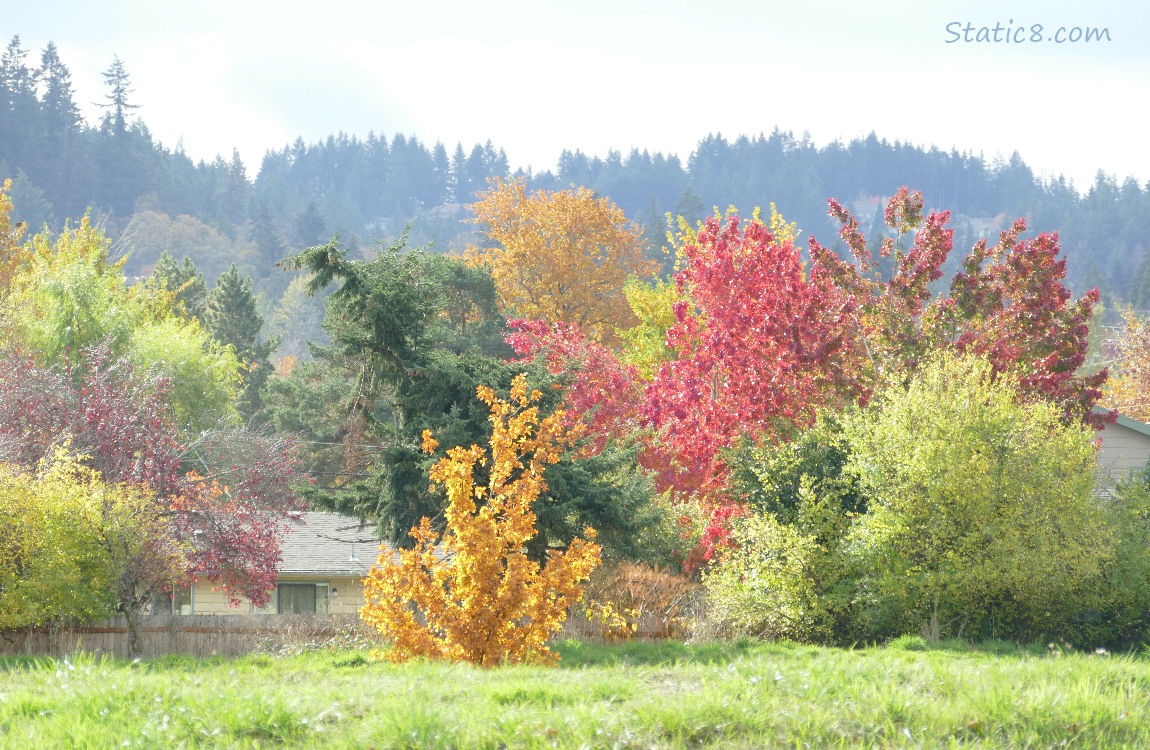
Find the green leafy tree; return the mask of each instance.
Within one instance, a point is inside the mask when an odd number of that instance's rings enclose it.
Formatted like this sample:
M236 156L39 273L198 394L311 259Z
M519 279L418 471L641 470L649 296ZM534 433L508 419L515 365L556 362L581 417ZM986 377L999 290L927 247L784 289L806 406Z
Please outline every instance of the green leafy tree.
M172 313L172 295L145 284L127 288L122 270L123 261L111 262L108 252L109 242L86 216L76 228L67 227L55 238L45 233L33 237L32 251L25 265L13 276L2 316L6 344L32 352L41 364L77 363L90 352L103 345L115 356L123 356L142 371L150 368L174 381L169 397L179 425L192 432L236 418L234 402L239 381L239 363L232 349L214 343L196 320L187 320Z
M852 450L839 416L825 411L810 429L797 432L788 440L762 446L745 443L729 454L732 494L746 501L748 514L735 520L730 545L721 551L719 562L703 573L713 619L731 634L778 637L827 642L847 642L870 635L857 629L851 615L859 577L845 543L853 524L867 510L868 500L856 477L845 471Z
M131 625L150 594L171 584L182 576L187 564L184 547L172 536L167 517L143 488L105 482L99 473L83 466L79 459L60 448L33 473L11 464L0 464L0 624L6 628L35 626L51 621L85 621L119 612L128 616Z
M1063 424L1058 406L1042 401L1022 401L1018 385L1004 374L996 377L986 359L947 354L932 358L905 384L892 384L879 391L873 404L845 422L851 449L848 470L856 474L871 505L851 531L849 543L859 558L867 617L872 617L875 631L893 635L921 628L934 640L944 636L1008 636L1026 640L1061 635L1083 606L1079 595L1085 583L1095 579L1114 555L1114 530L1093 495L1093 431L1081 424Z
M35 626L51 620L84 620L111 614L114 602L110 572L100 563L91 529L87 523L92 498L66 474L49 469L38 476L7 463L0 465L0 624L5 629Z

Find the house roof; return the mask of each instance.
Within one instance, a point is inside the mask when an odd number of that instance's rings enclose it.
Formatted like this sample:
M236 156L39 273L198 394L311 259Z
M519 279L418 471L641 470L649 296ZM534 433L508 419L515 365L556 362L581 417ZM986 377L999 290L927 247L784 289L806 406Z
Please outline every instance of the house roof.
M1123 415L1119 413L1117 416L1116 424L1146 436L1150 437L1150 424L1139 421ZM1097 406L1096 405L1092 410L1097 414L1105 415L1111 413L1111 410Z
M363 524L357 518L321 512L304 512L293 522L281 545L281 561L278 568L280 575L301 574L363 577L379 556L379 543L371 526Z

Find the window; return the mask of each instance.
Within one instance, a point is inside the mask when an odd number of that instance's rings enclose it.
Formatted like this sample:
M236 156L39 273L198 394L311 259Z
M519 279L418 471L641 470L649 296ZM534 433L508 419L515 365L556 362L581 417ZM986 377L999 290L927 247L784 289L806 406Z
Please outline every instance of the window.
M311 614L327 612L328 583L280 583L277 588L276 599L278 614Z
M150 614L166 614L189 615L193 614L193 589L189 586L184 586L169 592L158 593L151 599Z

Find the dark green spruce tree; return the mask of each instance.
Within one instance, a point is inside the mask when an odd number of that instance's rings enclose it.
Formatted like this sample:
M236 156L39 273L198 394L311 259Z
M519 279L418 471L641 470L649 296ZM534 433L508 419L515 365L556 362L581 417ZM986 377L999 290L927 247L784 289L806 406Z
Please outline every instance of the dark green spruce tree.
M243 384L238 410L248 419L259 418L263 406L262 391L272 370L270 356L277 346L276 341L260 341L263 321L257 310L251 279L240 275L234 262L226 272L220 276L215 287L208 293L204 313L204 324L212 338L219 343L232 346L243 367Z

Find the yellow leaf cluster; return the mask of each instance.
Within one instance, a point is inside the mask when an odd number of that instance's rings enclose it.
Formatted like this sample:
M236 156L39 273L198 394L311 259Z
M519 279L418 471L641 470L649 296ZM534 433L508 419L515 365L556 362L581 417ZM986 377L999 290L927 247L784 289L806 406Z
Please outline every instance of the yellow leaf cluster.
M1150 321L1139 317L1132 311L1123 312L1124 324L1123 332L1114 343L1117 375L1112 375L1105 384L1103 402L1109 407L1117 410L1125 416L1141 421L1150 421Z
M11 214L14 207L9 194L11 187L11 180L5 180L0 188L0 298L6 294L13 278L26 263L29 254L22 244L25 227L23 221L12 225Z
M488 386L477 388L478 397L488 405L493 431L488 452L478 446L452 448L432 469L430 478L444 487L448 497L445 532L437 534L426 517L410 532L416 541L414 549L401 551L397 562L386 547L364 581L366 602L360 611L363 622L375 627L393 643L386 656L394 661L422 658L464 661L487 667L508 663L554 663L558 658L545 643L562 626L568 608L582 598L582 584L600 562L600 548L590 527L563 551L552 550L544 566L528 558L525 544L536 535L536 517L531 504L545 490L544 467L557 462L563 449L569 446L573 435L563 426L563 411L541 418L536 403L542 394L528 390L523 374L514 379L508 402L501 401ZM489 466L489 479L485 485L476 485L475 466ZM434 452L438 443L425 431L423 449Z
M629 276L649 278L657 272L657 264L644 255L644 239L639 228L629 223L621 210L606 198L598 198L587 187L553 192L541 190L529 195L523 179L506 182L496 179L472 207L477 223L486 224L486 236L499 246L482 250L470 247L466 256L474 263L489 266L504 312L519 317L578 325L587 335L602 342L612 342L615 330L631 327L637 322L622 291Z
M145 596L156 588L156 582L174 582L187 567L186 550L170 536L171 525L163 509L146 490L128 485L107 483L99 473L83 465L83 457L70 453L66 446L58 448L32 472L8 463L0 463L0 628L24 627L52 620L72 619L83 620L139 608Z

